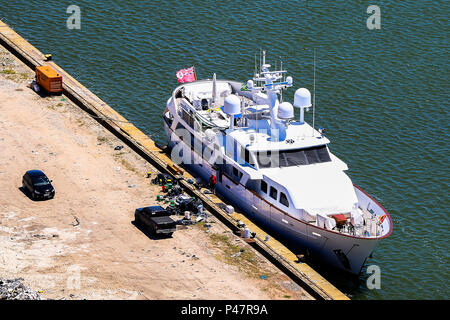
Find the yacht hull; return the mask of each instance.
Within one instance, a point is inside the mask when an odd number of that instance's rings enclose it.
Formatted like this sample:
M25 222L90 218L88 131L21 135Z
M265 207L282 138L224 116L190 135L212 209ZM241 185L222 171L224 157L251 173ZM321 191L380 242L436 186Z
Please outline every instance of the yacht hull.
M307 251L309 255L320 260L332 267L358 276L367 258L371 254L379 240L388 236L392 231L392 221L386 210L362 190L355 185L355 191L361 208L370 208L377 216L387 215L388 219L383 223L384 227L390 228L389 234L376 238L365 238L353 236L318 227L296 218L283 211L225 175L219 175L216 186L216 192L224 197L253 221L269 232L276 234L298 248L299 253ZM207 181L211 174L218 174L213 167L187 146L184 150L189 150L191 159L195 159L195 164L183 164L189 171ZM168 139L168 145L171 149L183 141L172 131L167 122L164 122L165 133Z

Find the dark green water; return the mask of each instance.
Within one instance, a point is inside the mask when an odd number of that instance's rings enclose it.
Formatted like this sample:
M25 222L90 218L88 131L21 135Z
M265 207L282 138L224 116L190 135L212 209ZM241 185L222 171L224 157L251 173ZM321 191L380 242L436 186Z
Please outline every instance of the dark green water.
M449 147L449 63L448 27L449 1L408 0L402 1L213 1L44 1L0 0L0 17L40 50L52 54L56 62L123 115L156 140L163 141L161 114L173 88L177 85L175 73L178 69L195 65L199 78L211 78L214 71L221 78L245 81L251 77L254 69L254 55L264 48L272 65L281 56L285 67L294 78L294 87L313 87L313 48L317 57L317 102L316 125L327 128L332 151L348 163L352 180L376 198L391 214L394 224L393 235L379 244L372 259L367 262L381 268L381 290L368 290L364 282L367 277L364 271L357 286L351 286L337 276L331 280L354 299L449 299L449 293ZM366 26L367 6L377 4L381 10L381 30L369 30ZM66 8L73 3L81 7L81 30L68 30ZM291 100L296 89L292 88L285 96L285 100ZM310 122L311 113L305 117Z

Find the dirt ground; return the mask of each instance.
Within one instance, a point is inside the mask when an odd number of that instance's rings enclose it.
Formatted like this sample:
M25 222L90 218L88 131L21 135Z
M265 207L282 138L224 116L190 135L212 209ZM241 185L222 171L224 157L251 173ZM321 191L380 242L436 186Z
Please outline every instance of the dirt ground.
M207 222L213 226L209 230L200 224L176 231L172 238L159 240L149 238L132 224L135 207L157 204L156 197L160 190L146 178L147 171L157 171L126 146L120 150L113 150L116 146L124 144L63 96L41 97L26 86L34 74L0 45L0 278L22 277L27 286L40 292L43 298L52 299L311 299L307 293L214 218ZM52 179L56 192L55 198L47 201L33 201L20 190L22 175L29 169L41 169ZM243 253L236 258L230 255L242 249Z

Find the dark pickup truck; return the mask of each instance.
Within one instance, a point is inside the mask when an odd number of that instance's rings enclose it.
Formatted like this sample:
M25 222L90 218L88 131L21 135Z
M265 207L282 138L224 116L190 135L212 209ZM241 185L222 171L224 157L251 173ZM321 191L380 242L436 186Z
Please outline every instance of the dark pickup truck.
M176 230L176 222L169 217L170 213L165 209L160 206L151 206L147 207L139 208L135 210L135 223L154 235L165 236L170 237Z

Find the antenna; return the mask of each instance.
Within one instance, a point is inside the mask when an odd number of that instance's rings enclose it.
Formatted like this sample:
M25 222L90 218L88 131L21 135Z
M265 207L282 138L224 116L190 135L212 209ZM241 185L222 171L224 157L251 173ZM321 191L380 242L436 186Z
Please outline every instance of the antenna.
M260 47L260 55L259 59L260 57L259 64L259 75L261 72L261 67L262 55L262 51Z
M315 100L316 88L315 84L316 76L316 60L315 47L314 49L314 58L313 75L314 73L313 77L314 81L313 79L313 116L312 135L314 138L314 130L315 112Z
M279 59L280 57L280 70L283 71L283 63L280 55ZM280 101L282 104L283 100L283 90L281 90L280 95ZM285 80L284 74L282 72L282 82L286 81Z
M255 55L255 60L254 58L255 64L254 77L256 77L257 69L257 63L256 52Z

